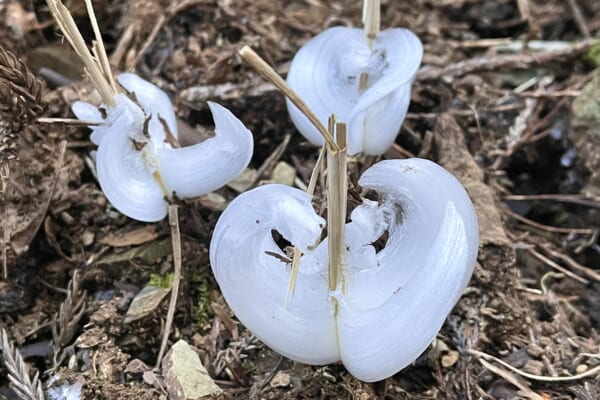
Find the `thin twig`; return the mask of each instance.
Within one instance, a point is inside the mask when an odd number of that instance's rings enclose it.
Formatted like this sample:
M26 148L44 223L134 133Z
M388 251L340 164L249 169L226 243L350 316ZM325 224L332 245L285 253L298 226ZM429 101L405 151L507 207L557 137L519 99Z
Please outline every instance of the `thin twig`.
M486 38L482 39L467 40L457 41L449 41L449 44L454 47L463 48L482 48L495 47L501 45L509 45L513 43L513 39L509 38Z
M283 140L265 160L257 170L256 175L250 186L253 187L257 182L265 173L267 170L271 169L274 164L280 159L287 148L290 142L291 138L291 134L286 134Z
M488 370L503 378L521 390L522 393L531 400L545 400L544 397L537 394L523 384L515 377L509 373L493 365L482 359L479 359L480 363Z
M137 65L145 53L154 41L162 28L167 22L181 11L189 7L202 2L202 0L184 0L174 2L169 6L164 14L161 14L155 22L152 30L142 45L135 58L133 64L133 69Z
M167 345L174 317L177 301L182 271L182 262L181 239L178 218L178 206L171 204L168 209L169 222L171 229L171 235L173 252L174 274L171 290L171 294L167 314L161 345L157 359L156 366L157 370L159 368Z
M595 375L600 373L600 365L599 365L580 374L569 376L562 376L554 377L531 374L520 370L504 361L494 356L475 350L468 350L469 353L484 359L493 361L498 363L516 373L526 378L533 380L544 382L568 382L578 380Z
M132 68L135 68L153 42L164 25L167 21L167 15L161 14L154 23L151 31L142 45L135 58L132 64Z
M258 388L259 391L263 389L273 378L276 374L279 369L284 358L285 357L281 356L280 357L276 364L273 368L261 382Z
M579 271L583 273L592 279L600 282L600 273L593 269L594 268L587 267L579 263L567 255L552 249L546 244L540 243L542 244L538 244L540 248L550 256L560 259L570 267Z
M491 107L480 107L476 108L477 112L482 113L482 112L493 113L500 113L508 111L519 110L522 108L522 104L518 103L512 103L508 104L504 104L499 106ZM407 113L406 119L410 120L421 119L435 119L439 117L440 113L438 112L431 112L429 113ZM467 109L451 109L444 111L455 117L473 117L473 108L469 108Z
M584 38L589 39L591 36L590 32L582 13L576 1L577 0L567 0L567 1L579 30L584 37Z
M595 233L595 230L590 228L568 228L556 227L543 224L533 221L514 212L506 208L503 211L511 217L521 222L539 229L550 232L555 233L563 233L578 234L591 235Z
M71 126L93 126L100 125L100 122L95 122L76 119L69 118L47 117L41 117L36 120L37 123L46 124L63 124Z
M18 397L24 400L45 400L41 383L39 379L39 372L36 372L32 380L30 377L29 370L20 353L15 347L8 337L8 335L4 328L0 327L0 348L3 361L8 373L8 378L12 385L14 390Z
M528 53L523 53L507 55L478 57L455 63L442 67L425 66L417 73L417 80L431 80L442 79L450 81L455 78L479 71L496 71L510 69L524 69L528 68L532 65L542 65L547 63L560 61L575 57L588 50L594 44L599 42L596 40L587 40L574 43L570 48L550 51L541 51L530 54Z
M552 260L532 248L527 248L527 251L531 254L536 258L552 268L553 268L561 272L567 276L584 284L588 284L589 282L588 280L579 276L568 270Z
M547 257L552 257L560 260L573 269L583 273L589 278L593 280L600 281L600 273L596 272L593 268L587 267L577 262L567 255L551 248L551 244L547 242L540 242L539 237L537 237L535 241L528 242L525 237L520 237L508 231L508 236L515 242L520 241L526 244L521 247L529 251L536 248L544 252L546 256L534 250L536 254L531 253L541 261L553 268L561 271L570 276L572 275L560 265L553 260L551 260ZM579 275L573 274L574 279L581 281L583 283L587 283L587 280L580 278L574 278Z
M578 204L582 205L596 208L600 208L600 199L596 199L592 197L587 197L583 195L575 194L539 194L537 195L507 195L503 196L503 199L508 200L521 201L544 200L550 200L554 201Z
M518 8L522 18L527 21L530 29L530 35L536 38L540 36L540 27L536 19L531 15L530 9L529 0L517 0Z

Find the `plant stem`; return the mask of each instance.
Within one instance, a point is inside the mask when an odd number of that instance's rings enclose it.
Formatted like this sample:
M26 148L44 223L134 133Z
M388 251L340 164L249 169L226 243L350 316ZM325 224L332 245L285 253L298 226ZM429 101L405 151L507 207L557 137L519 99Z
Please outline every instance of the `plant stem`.
M171 289L171 293L163 335L161 345L157 359L156 366L157 370L159 368L166 348L173 321L181 278L182 271L182 263L181 240L178 219L178 206L170 204L168 210L169 223L171 230L171 235L173 252L174 272L174 276Z
M380 0L364 0L363 5L363 14L362 19L365 38L370 49L373 50L373 43L377 36L380 30ZM359 91L362 92L368 87L368 82L369 78L368 73L364 72L360 74L359 83Z
M284 307L287 306L288 299L294 295L297 279L299 271L301 252L298 248L294 247L290 280L288 286L288 293L287 291ZM307 195L308 193L311 197L313 196L319 174L325 158L324 156L326 153L326 144L321 149L318 158L312 171L307 190Z
M95 14L95 12L91 0L85 0L86 9L92 26L96 41L93 44L92 50L97 60L98 64L114 93L118 92L116 84L111 71L109 61L101 34Z
M370 48L372 48L373 42L380 31L380 0L364 0L363 5L363 15L362 20L364 27L364 31L365 37Z
M329 268L328 270L329 288L330 291L336 291L340 278L343 281L341 274L343 270L344 256L346 250L345 243L345 224L347 205L347 161L346 152L347 146L346 129L346 125L342 123L336 123L335 119L332 115L329 120L329 129L333 134L334 130L338 149L327 147L327 198L328 242Z
M328 145L334 148L338 148L333 138L309 107L306 104L287 84L280 75L259 56L256 52L246 45L238 52L242 59L256 70L262 76L277 87L310 121L314 125L324 138Z
M114 81L110 74L110 70L106 71L98 58L107 57L100 55L104 49L99 45L95 46L96 59L92 54L88 48L68 8L60 0L46 0L49 8L60 29L75 51L85 66L85 70L100 94L105 104L112 106L116 104L114 98L116 94L116 89L110 84ZM89 16L92 24L97 26L93 14Z
M324 161L327 147L325 145L322 147L310 177L309 183L308 185L307 192L311 197L314 195L314 191L316 186L317 179L319 175L319 171L321 170Z
M293 256L291 266L291 273L288 285L288 289L286 295L284 303L284 307L286 309L289 298L294 295L299 271L301 252L297 247L293 247Z
M277 87L313 124L325 139L326 143L328 178L327 179L329 250L329 287L331 291L336 289L343 263L345 250L344 230L347 204L347 167L346 152L347 148L346 125L342 123L335 123L335 117L330 117L328 131L302 99L292 90L276 71L248 46L244 46L239 52L242 59L250 65L261 75ZM288 287L288 296L294 292L298 272L300 253L299 249L294 249L294 256L292 262L292 273ZM309 190L314 190L315 183L309 184ZM311 181L319 175L312 172ZM318 162L315 169L319 168Z

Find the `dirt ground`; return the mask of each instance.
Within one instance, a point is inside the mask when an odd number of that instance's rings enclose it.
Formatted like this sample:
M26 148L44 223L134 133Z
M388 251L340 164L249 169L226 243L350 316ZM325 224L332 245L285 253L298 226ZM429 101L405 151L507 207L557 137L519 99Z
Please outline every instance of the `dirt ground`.
M173 100L181 128L190 142L209 131L212 123L206 100L216 101L230 108L254 134L255 150L245 181L180 205L184 275L169 344L182 338L192 345L226 399L600 399L600 78L600 22L600 2L593 0L456 0L382 1L382 27L406 27L417 33L425 47L424 59L414 84L409 112L394 146L383 158L425 157L440 163L458 177L472 196L481 226L480 254L472 281L431 348L407 368L385 381L367 385L350 376L341 365L311 367L292 362L269 350L237 322L221 296L210 270L207 250L212 230L224 206L245 188L278 178L276 166L282 161L294 168L297 180L307 183L318 152L298 134L288 117L283 98L236 55L243 44L251 46L284 76L298 47L325 28L337 25L361 26L361 1L173 0L94 1L105 44L114 71L134 70L166 91ZM38 370L44 383L53 375L70 384L83 383L83 399L167 399L160 374L152 372L158 353L168 301L157 301L144 315L126 319L132 298L149 283L167 288L173 267L169 223L144 224L128 219L110 206L96 182L88 128L36 122L37 117L73 117L69 104L78 99L99 100L73 52L63 43L44 1L38 0L0 1L0 45L20 57L44 86L27 79L19 83L30 94L21 112L15 112L7 87L0 85L0 115L13 134L1 136L7 186L0 196L0 235L7 244L1 257L9 278L0 281L0 323L32 371ZM86 39L94 37L82 1L67 2ZM9 384L6 365L0 364L0 399L18 399ZM354 182L369 161L363 157L350 162L350 176ZM3 343L4 359L11 352Z

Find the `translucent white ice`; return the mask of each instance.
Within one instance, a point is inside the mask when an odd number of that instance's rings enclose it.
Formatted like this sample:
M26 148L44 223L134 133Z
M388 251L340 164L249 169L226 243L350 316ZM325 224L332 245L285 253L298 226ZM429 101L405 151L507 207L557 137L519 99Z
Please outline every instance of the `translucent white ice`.
M348 123L348 154L364 153L369 154L383 154L393 143L404 119L410 102L411 85L422 58L423 50L421 42L411 31L404 29L389 29L378 33L371 50L365 39L363 29L336 27L325 30L305 44L296 54L290 66L287 78L288 83L317 115L320 121L327 127L327 120L332 112L341 121ZM319 146L323 145L323 138L305 116L288 100L287 104L290 117L300 132L311 142ZM359 90L360 76L364 72L369 78L366 90Z
M242 194L232 202L219 219L210 246L211 266L225 298L241 322L270 347L291 359L310 364L324 364L341 361L354 376L365 381L376 381L389 377L415 360L432 341L469 281L476 259L478 247L478 224L471 201L460 183L448 172L433 162L417 158L405 160L391 160L379 162L365 172L359 181L360 186L376 191L382 199L378 202L366 200L353 211L345 230L347 250L343 272L346 288L330 294L327 281L327 239L318 244L325 222L313 209L309 196L300 190L281 185L266 185ZM303 252L295 295L284 308L291 266L271 254L284 255L272 237L273 229ZM387 231L389 235L385 247L377 253L373 245ZM335 315L331 295L337 298L339 309Z
M101 110L91 104L80 102L73 103L72 110L79 119L100 124L89 126L92 130L91 140L97 145L96 166L100 186L113 206L127 216L142 221L158 221L166 216L168 204L166 199L175 194L180 198L195 197L217 189L236 177L249 163L253 149L252 134L229 110L215 103L208 102L215 124L215 136L195 145L184 147L173 147L168 140L168 132L176 140L178 134L175 114L169 98L161 89L132 73L125 73L118 76L119 83L132 95L120 94L115 96L116 106L110 107L103 105Z

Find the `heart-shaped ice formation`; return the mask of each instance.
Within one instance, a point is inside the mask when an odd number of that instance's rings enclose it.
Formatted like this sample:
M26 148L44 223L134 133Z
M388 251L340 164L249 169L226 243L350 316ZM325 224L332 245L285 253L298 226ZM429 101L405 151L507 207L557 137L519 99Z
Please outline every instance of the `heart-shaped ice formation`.
M323 31L304 45L296 54L290 66L286 82L317 115L320 121L326 126L328 117L333 114L341 121L348 122L348 153L383 154L394 142L409 106L411 85L422 58L423 50L421 42L411 31L404 29L389 29L378 33L370 48L362 30L355 28L335 27ZM323 145L323 137L298 108L287 99L288 110L292 120L300 132L311 142L319 146ZM365 89L361 90L361 75L368 76Z
M364 173L359 181L361 187L373 190L379 194L380 202L366 200L351 213L351 221L345 225L346 249L342 288L333 293L328 290L328 264L327 239L319 243L325 221L316 214L306 193L284 185L265 185L240 195L226 209L217 223L210 246L210 259L213 271L227 302L239 319L261 340L280 353L294 360L310 364L326 364L341 360L353 375L364 381L375 381L389 377L416 359L430 344L469 281L476 260L478 245L478 224L471 201L461 185L450 173L431 161L416 159L380 161ZM272 230L276 231L303 252L294 297L284 306L290 275L290 265L281 260L287 257L273 240ZM386 231L389 235L385 247L378 252L373 245ZM332 297L337 300L337 312Z

